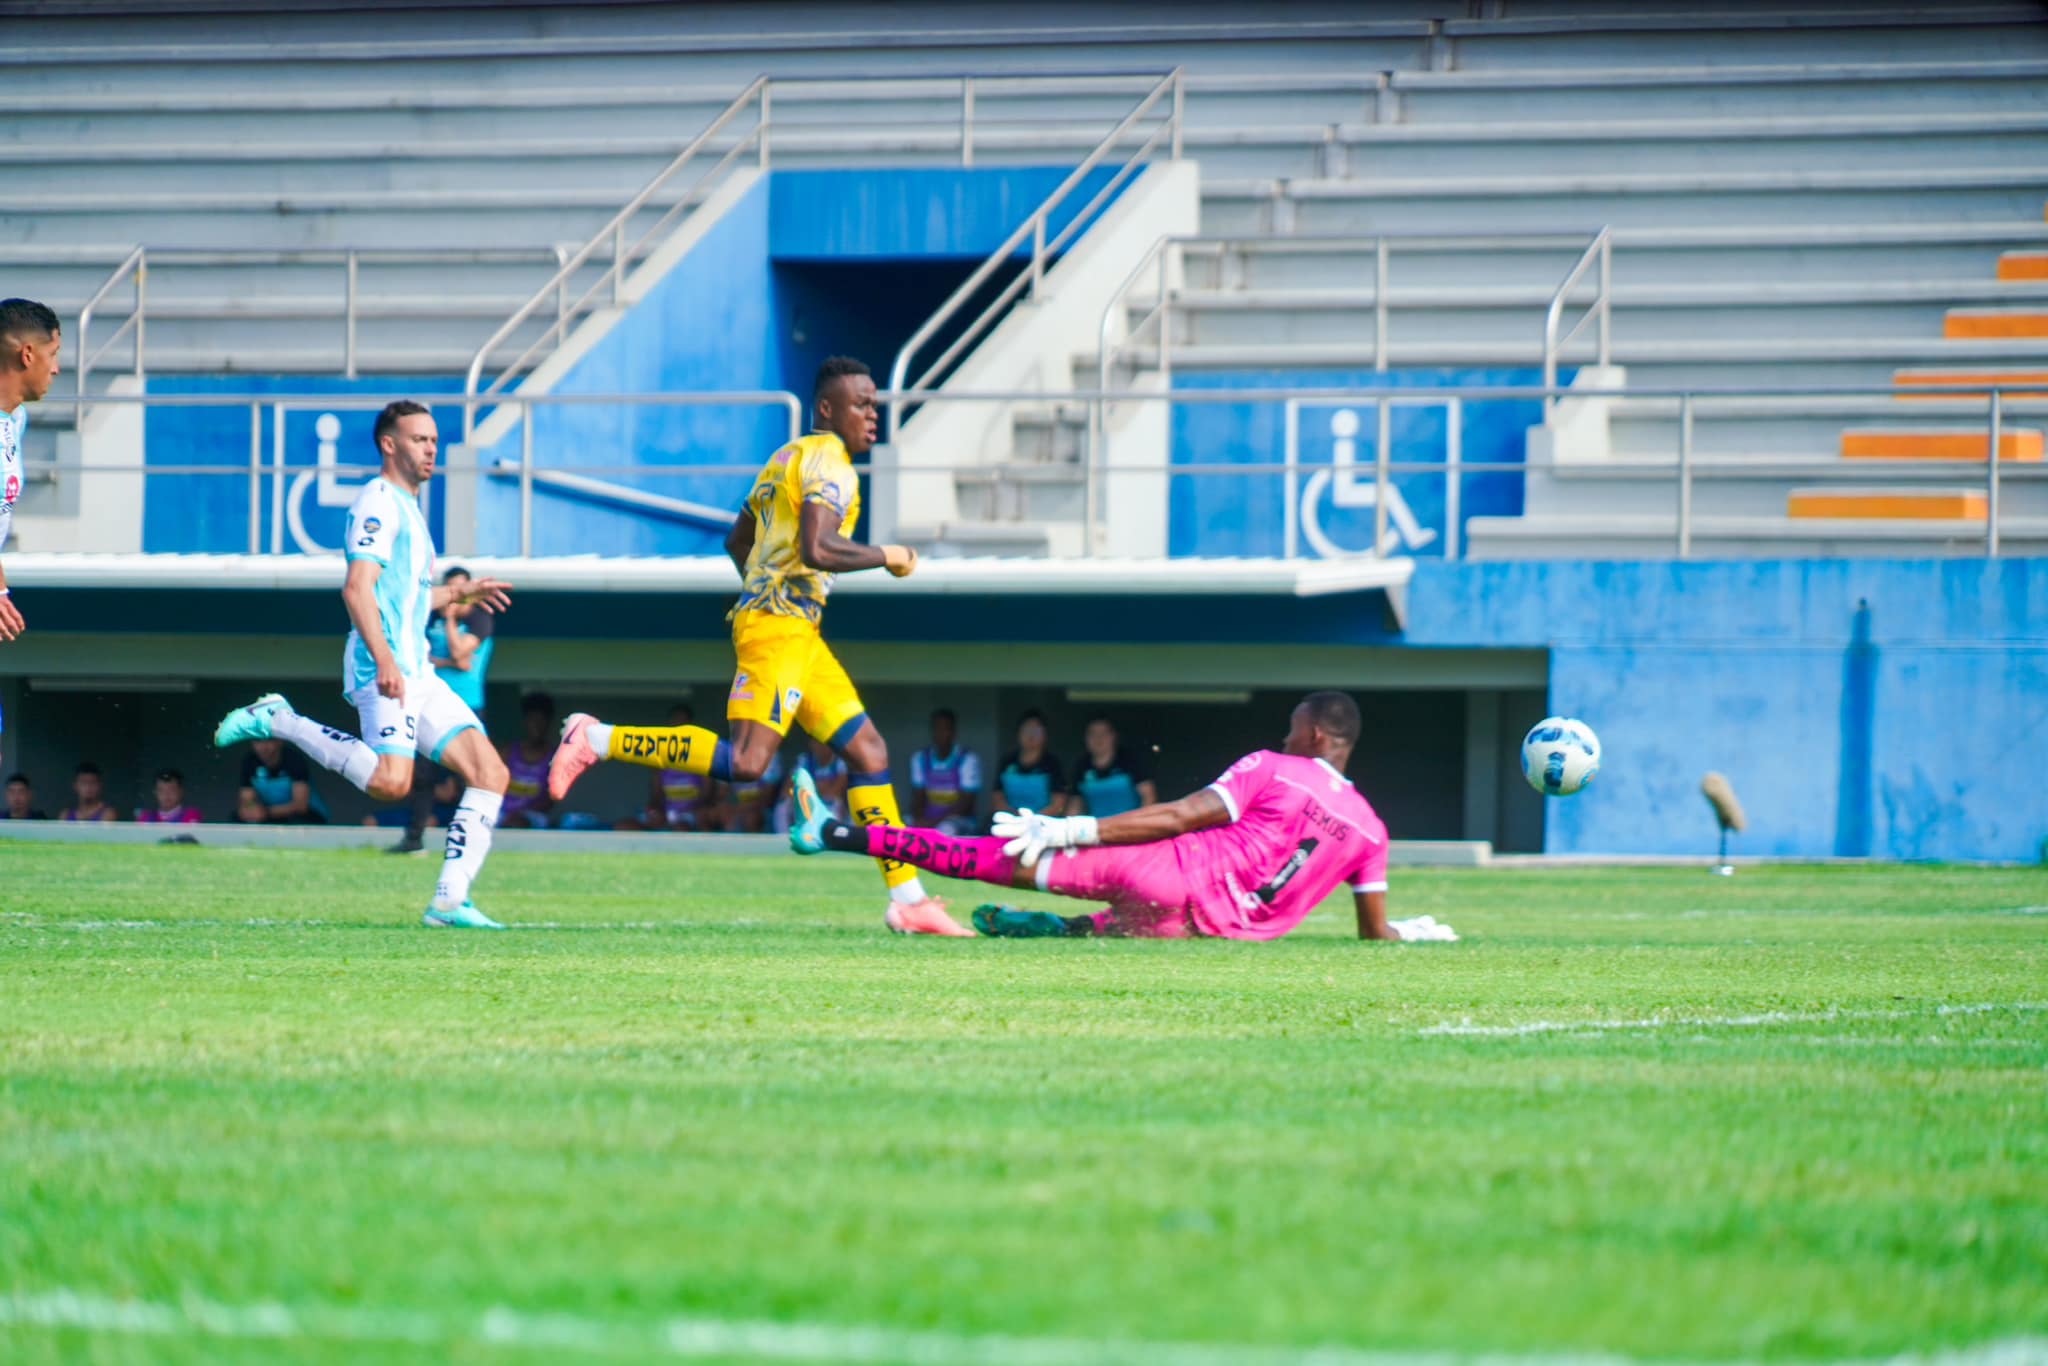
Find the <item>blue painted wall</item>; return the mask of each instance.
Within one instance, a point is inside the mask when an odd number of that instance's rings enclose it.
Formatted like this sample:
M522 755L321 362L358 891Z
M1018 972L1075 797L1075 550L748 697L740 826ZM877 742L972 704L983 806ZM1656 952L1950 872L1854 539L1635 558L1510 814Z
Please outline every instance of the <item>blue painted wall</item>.
M1268 475L1190 474L1171 480L1168 552L1174 555L1282 555L1287 481L1279 472ZM1368 482L1378 443L1377 413L1370 403L1304 402L1300 416L1300 459L1306 467L1296 491L1304 520L1313 522L1337 551L1369 551L1376 523L1373 507L1340 507L1328 486L1340 477L1308 486L1317 471L1331 467L1345 422L1356 421L1351 451ZM1284 405L1278 402L1175 404L1172 417L1172 464L1279 465L1285 458ZM1423 389L1464 385L1540 385L1536 371L1424 369L1378 373L1368 370L1315 370L1204 372L1174 375L1176 391L1364 386ZM1531 399L1464 404L1461 459L1468 464L1523 463L1528 428L1541 420L1541 403ZM1444 554L1446 478L1441 473L1415 472L1391 476L1422 532L1389 552L1421 556ZM1391 460L1442 465L1447 453L1447 412L1443 406L1394 406L1390 418ZM1523 497L1520 471L1462 474L1460 518L1521 514ZM1312 533L1300 540L1301 555L1322 558Z
M237 474L151 474L146 477L143 550L154 553L183 552L241 553L248 548L249 496L248 465L250 421L248 407L150 407L145 412L145 465L151 467L233 467ZM147 392L157 395L218 394L320 394L419 397L461 391L461 380L449 377L362 377L352 381L330 376L162 375L150 377ZM316 480L300 485L300 476L317 469L320 443L315 428L324 408L295 408L284 413L287 493L297 504L305 533L319 550L339 549L347 507L321 507ZM335 455L339 464L374 467L380 462L371 439L374 411L335 409L340 426ZM261 490L260 545L268 552L273 534L271 463L275 428L273 413L266 407L261 414L264 473ZM460 438L461 406L435 404L433 409L446 445ZM436 537L442 532L442 500L429 495L428 510ZM285 553L305 552L289 529L282 539ZM342 482L352 489L368 476L358 473Z
M2048 787L2039 778L2048 754L2048 560L1558 563L1421 565L1411 590L1408 644L1550 647L1550 709L1581 716L1597 728L1605 750L1599 780L1578 797L1549 803L1546 847L1553 852L1669 853L1708 850L1715 830L1697 783L1709 768L1729 775L1753 824L1736 847L1754 853L1930 859L2033 859L2048 836Z
M977 167L776 171L770 177L772 252L778 260L893 260L940 257L979 261L997 248L1070 175L1070 167ZM1058 235L1111 177L1110 169L1093 170L1048 219L1048 240Z

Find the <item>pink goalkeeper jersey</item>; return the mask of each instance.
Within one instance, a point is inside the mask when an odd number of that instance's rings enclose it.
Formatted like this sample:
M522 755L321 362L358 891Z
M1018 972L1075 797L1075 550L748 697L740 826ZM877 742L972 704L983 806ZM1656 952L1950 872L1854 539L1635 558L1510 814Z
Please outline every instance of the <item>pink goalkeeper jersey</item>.
M1275 939L1291 931L1341 882L1360 892L1385 890L1388 849L1386 826L1343 774L1324 761L1261 750L1245 756L1209 787L1230 807L1231 823L1181 836L1175 840L1196 928L1205 934L1240 939Z

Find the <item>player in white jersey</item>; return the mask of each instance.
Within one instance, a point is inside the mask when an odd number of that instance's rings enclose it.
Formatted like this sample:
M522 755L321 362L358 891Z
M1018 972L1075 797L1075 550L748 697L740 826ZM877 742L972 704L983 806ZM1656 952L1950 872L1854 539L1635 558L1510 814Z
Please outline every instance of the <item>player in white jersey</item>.
M14 505L20 495L24 483L23 454L28 421L26 404L44 398L59 370L61 334L56 314L43 304L20 298L0 299L0 549L4 547L10 533ZM24 618L13 602L3 573L0 569L0 642L11 641L25 630Z
M217 747L272 737L288 740L315 760L381 801L408 798L417 753L454 771L467 784L447 829L444 866L423 923L433 927L502 928L470 901L469 888L487 856L508 781L508 772L474 713L432 669L425 635L432 615L453 603L485 605L499 612L509 607L508 584L488 577L435 587L433 542L417 495L434 473L439 433L430 411L419 404L401 400L380 411L373 434L382 458L382 475L366 484L349 512L345 548L347 576L342 595L353 625L343 658L343 691L361 717L361 739L296 714L281 695L272 693L224 717L214 736Z

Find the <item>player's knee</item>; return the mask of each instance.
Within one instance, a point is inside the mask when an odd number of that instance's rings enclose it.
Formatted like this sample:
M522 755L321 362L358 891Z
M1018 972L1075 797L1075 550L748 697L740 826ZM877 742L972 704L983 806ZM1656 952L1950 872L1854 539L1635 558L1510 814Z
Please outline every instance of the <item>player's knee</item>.
M474 766L469 785L500 794L506 792L509 786L509 771L503 760L495 751L485 747Z
M842 752L850 769L858 773L880 773L889 769L889 755L887 747L878 730L870 724L862 727L845 745Z
M774 756L774 751L762 752L749 748L741 748L733 753L731 764L733 781L743 783L758 782L763 778Z
M412 775L411 766L389 761L380 761L366 787L367 794L378 801L393 802L405 799L410 795Z

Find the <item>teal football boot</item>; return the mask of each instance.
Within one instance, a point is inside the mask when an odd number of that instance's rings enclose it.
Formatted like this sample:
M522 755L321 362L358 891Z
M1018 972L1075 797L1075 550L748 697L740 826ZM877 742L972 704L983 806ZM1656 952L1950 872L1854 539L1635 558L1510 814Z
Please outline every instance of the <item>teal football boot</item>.
M423 925L433 928L504 930L506 926L493 920L478 909L472 901L466 900L461 906L448 910L441 910L430 906L422 916Z
M791 780L796 819L792 821L789 838L792 849L799 854L809 855L825 852L827 847L823 839L824 828L834 819L829 805L823 801L809 772L799 767Z
M1070 937L1072 933L1066 919L1052 912L1029 910L993 904L984 904L976 908L971 917L975 929L985 936L1008 938L1045 938Z
M215 731L214 740L216 747L227 748L242 742L273 738L272 719L278 712L291 712L291 706L282 694L270 693L243 707L235 709L222 719Z

